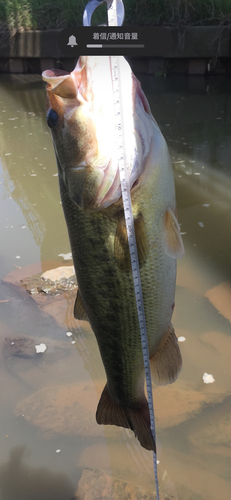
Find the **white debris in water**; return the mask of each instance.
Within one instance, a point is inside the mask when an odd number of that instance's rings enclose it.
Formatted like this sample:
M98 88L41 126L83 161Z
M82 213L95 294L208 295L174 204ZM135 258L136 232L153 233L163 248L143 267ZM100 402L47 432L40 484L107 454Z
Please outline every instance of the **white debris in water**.
M35 173L31 174L31 176L37 176L37 174L33 174Z
M183 235L187 234L187 232L182 232L179 234Z
M24 225L20 228L24 229L27 228L27 227L28 226Z
M209 204L203 204L203 207L209 207L211 205Z
M57 448L56 453L58 453L62 450L60 449L58 449Z
M204 383L208 384L211 383L215 382L215 380L212 374L204 373L203 378Z
M21 257L17 255L15 258L18 259L22 258Z
M72 253L70 252L66 254L64 254L62 253L57 256L59 256L63 257L64 260L71 260L72 258Z
M55 177L59 176L58 175L58 173L52 175Z
M200 176L200 173L199 172L195 172L194 175Z
M178 342L182 342L186 341L186 338L184 336L181 336L178 338Z
M70 343L75 344L77 342L74 340Z
M11 153L5 153L5 156L7 156L11 155Z
M38 345L35 345L36 353L44 353L47 349L47 348L46 344L42 343Z
M195 163L195 160L189 160L190 163Z
M159 459L158 461L157 459L157 466L160 462Z
M15 343L16 342L11 342L11 345L14 345Z
M13 117L15 118L10 118L7 120L12 121L19 119L17 118L19 117Z
M66 331L66 336L69 337L70 337L72 336L72 332L68 331L67 333Z
M203 222L198 222L198 225L203 228L204 226Z

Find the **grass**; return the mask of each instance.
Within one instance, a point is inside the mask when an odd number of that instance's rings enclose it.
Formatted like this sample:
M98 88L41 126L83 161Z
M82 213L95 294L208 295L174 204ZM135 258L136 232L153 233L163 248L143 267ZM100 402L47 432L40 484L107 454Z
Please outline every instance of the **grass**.
M132 25L182 25L208 25L231 24L231 0L124 0L125 10L125 24ZM0 29L7 29L13 32L31 29L48 29L63 28L67 26L82 25L82 14L88 0L0 0ZM98 24L106 22L106 4L98 9L93 15L92 24Z

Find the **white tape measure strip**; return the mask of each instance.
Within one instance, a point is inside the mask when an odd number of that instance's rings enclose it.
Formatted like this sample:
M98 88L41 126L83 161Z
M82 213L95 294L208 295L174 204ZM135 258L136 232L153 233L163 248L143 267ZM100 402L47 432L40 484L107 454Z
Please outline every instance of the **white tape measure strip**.
M119 152L118 158L122 196L124 208L125 219L128 237L129 246L136 301L142 346L144 367L145 373L147 390L150 419L150 426L155 441L156 441L154 412L151 377L149 358L148 341L146 325L140 273L135 234L134 223L131 200L129 183L126 165L126 158L123 128L123 112L121 104L120 71L119 64L120 58L116 56L110 56L112 71L112 80L114 103L114 108L117 148ZM108 25L115 26L115 20L116 0L110 0L110 7L108 7ZM157 472L157 462L155 452L153 452L154 471L156 487L157 500L159 500L159 492Z

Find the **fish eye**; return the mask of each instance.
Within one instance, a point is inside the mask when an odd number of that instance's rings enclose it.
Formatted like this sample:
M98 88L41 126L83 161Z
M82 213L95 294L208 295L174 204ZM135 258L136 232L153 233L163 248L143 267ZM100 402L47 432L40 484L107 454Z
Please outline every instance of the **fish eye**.
M52 128L56 126L58 122L58 115L56 111L51 108L50 108L47 113L47 115L46 120L49 127Z

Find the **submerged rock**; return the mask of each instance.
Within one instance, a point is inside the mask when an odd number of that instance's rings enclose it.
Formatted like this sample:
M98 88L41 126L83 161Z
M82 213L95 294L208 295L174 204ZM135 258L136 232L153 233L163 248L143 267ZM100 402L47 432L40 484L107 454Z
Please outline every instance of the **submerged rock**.
M45 352L47 348L46 344L42 343L43 344L39 343L38 339L31 338L27 337L6 337L4 343L4 353L5 357L15 356L20 357L31 358Z
M46 387L37 391L28 397L18 403L15 409L16 416L22 415L25 420L31 424L35 425L45 432L47 437L55 436L55 434L93 436L99 436L104 435L104 428L96 423L95 417L95 413L98 401L98 397L93 384L89 382L84 382L77 384L66 384Z
M157 493L142 489L135 485L124 481L118 478L113 478L104 472L93 469L84 469L78 484L78 487L75 498L79 500L145 500L156 500L156 494ZM170 496L160 495L160 500L176 500L176 497Z
M47 378L51 385L51 379L55 370L55 364L58 363L59 368L64 365L69 364L72 353L72 347L70 343L65 341L60 341L47 338L41 338L21 336L20 337L10 336L5 339L3 345L3 352L7 371L14 375L29 387L37 388L42 385L47 384ZM58 383L57 374L56 376L56 383ZM68 363L67 363L66 358L68 358Z
M205 295L213 305L219 312L220 313L231 322L231 306L230 308L231 300L231 285L230 281L225 281L227 282L222 282L222 283L209 290L205 293Z
M49 270L44 273L39 273L21 280L21 284L25 286L27 291L32 295L43 293L49 295L56 295L68 291L73 290L77 288L77 283L74 268L73 266L62 266L57 268Z

